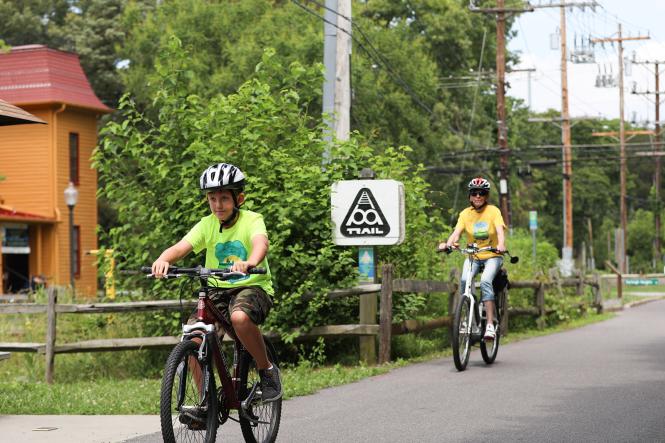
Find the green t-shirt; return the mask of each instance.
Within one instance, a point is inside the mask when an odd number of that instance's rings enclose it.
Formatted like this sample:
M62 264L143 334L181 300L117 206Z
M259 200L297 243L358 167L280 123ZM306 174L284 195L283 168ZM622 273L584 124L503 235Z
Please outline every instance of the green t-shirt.
M230 267L237 260L245 261L249 258L252 248L252 239L255 235L262 234L267 237L267 232L262 215L251 211L241 209L238 219L232 227L226 228L220 233L220 221L213 213L203 218L184 236L184 240L191 244L195 253L206 250L206 256L205 267L214 269ZM267 257L257 266L267 270L267 274L250 274L244 277L223 281L211 280L211 284L218 287L231 288L242 286L261 286L270 296L274 294Z

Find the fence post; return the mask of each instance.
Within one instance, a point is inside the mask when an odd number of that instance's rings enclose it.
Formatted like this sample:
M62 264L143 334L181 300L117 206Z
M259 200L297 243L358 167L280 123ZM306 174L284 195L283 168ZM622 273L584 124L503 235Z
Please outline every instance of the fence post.
M47 290L48 299L47 312L47 322L45 348L45 376L47 384L53 384L54 372L54 365L56 334L56 315L57 293L56 289L51 285Z
M361 294L359 297L359 320L360 324L376 324L377 308L377 295L374 293L370 294ZM361 336L359 339L359 348L360 358L366 365L375 365L377 360L376 343L376 336Z
M545 286L543 282L540 282L538 287L536 289L536 305L538 312L537 326L539 329L543 329L545 325L545 302L544 298L545 290Z
M620 270L613 266L611 262L608 260L606 260L605 263L611 270L611 271L615 273L617 277L617 296L620 302L622 299L622 275Z
M594 306L596 307L597 313L602 313L602 293L600 289L601 280L598 273L594 273L593 276L594 285L592 286L593 302Z
M389 362L391 358L391 339L392 317L392 299L393 289L392 280L393 268L392 264L383 264L381 287L380 314L379 358L379 363L381 364Z
M581 297L584 293L584 272L580 270L579 272L578 270L578 277L579 279L576 286L576 294Z

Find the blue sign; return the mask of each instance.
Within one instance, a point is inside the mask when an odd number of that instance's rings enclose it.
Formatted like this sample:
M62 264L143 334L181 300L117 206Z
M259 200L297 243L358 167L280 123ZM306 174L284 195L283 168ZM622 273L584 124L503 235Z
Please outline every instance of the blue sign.
M375 275L374 252L374 248L370 247L359 247L359 253L358 258L359 280L362 282L374 282Z
M529 211L529 226L530 230L537 230L537 211Z

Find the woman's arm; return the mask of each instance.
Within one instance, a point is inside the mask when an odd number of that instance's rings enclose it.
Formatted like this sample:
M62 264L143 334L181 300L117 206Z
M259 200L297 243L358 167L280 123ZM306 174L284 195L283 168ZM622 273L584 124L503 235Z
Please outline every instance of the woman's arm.
M464 229L463 227L457 227L449 237L447 241L439 244L439 249L447 249L457 244L458 241Z
M501 224L496 226L497 236L497 245L496 249L501 252L502 252L506 251L505 240L505 235L504 226Z

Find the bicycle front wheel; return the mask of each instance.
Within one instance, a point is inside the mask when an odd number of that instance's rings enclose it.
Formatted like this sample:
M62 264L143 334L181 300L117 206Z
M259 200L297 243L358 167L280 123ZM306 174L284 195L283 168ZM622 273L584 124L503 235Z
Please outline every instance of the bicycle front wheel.
M494 317L495 317L495 339L491 341L485 342L483 339L480 344L481 355L486 364L492 364L495 360L497 356L499 347L500 339L502 332L502 317L505 310L505 291L501 291L496 298ZM486 325L486 320L483 320L482 325L483 332Z
M468 363L470 351L470 343L471 325L469 324L470 314L470 301L468 297L462 296L456 310L453 323L452 334L452 341L453 357L454 363L458 371L464 371Z
M168 358L162 382L160 405L160 415L163 440L170 443L181 442L200 442L211 443L215 441L218 423L217 412L217 402L214 377L212 366L206 361L198 361L198 344L188 339L178 344L173 350Z
M498 353L500 338L501 331L499 318L495 323L495 336L494 340L489 341L481 340L480 344L480 348L482 357L486 364L492 364L495 360ZM483 332L484 330L486 322L484 319L482 326Z
M240 423L243 435L246 442L257 443L271 443L275 441L278 433L281 418L282 398L274 401L265 403L258 396L248 408L246 412L250 419L240 414ZM239 398L246 399L255 384L260 381L259 373L255 361L249 353L246 351L241 353L239 365L240 381ZM274 348L265 336L264 338L268 358L275 366L279 366Z

